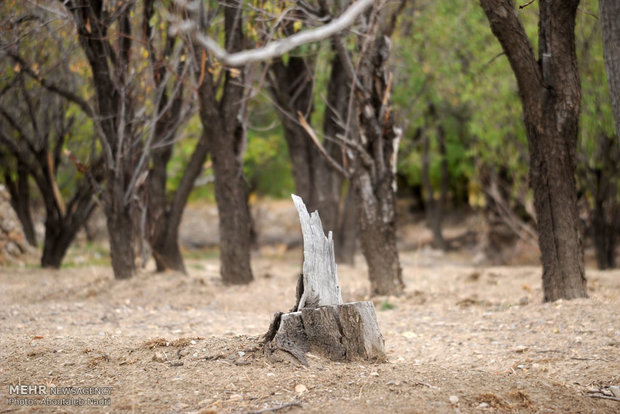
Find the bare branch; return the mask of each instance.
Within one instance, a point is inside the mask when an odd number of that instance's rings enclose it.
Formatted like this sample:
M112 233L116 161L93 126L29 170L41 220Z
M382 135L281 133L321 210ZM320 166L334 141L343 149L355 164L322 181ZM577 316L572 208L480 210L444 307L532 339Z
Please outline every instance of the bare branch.
M300 124L308 134L312 141L319 151L333 168L340 173L346 178L350 178L351 174L346 170L335 160L329 155L318 139L315 133L304 117L302 113L298 111L299 120Z
M190 31L196 42L211 52L217 59L230 66L241 66L248 63L264 61L279 57L300 46L326 39L350 27L365 10L374 4L374 0L358 0L339 16L326 25L313 29L303 31L283 39L271 42L260 48L245 50L234 53L229 53L225 50L212 38L199 31L196 25L186 22L177 25L171 30L176 31Z
M519 9L523 9L529 6L533 3L535 2L535 0L531 0L526 3L522 5L519 5Z
M88 117L93 118L94 113L88 102L74 93L59 86L42 77L33 70L19 55L8 52L9 56L17 63L19 64L21 70L36 81L42 86L50 91L55 93L78 105L80 108Z

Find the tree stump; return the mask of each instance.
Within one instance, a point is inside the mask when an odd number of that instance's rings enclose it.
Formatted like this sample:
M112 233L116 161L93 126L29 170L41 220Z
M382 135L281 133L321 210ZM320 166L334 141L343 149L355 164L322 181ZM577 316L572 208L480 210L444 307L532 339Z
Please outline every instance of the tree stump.
M306 352L310 352L338 361L359 359L381 361L386 359L383 339L378 326L373 302L356 302L343 304L337 274L337 267L335 263L332 233L325 237L318 211L309 214L300 196L291 195L298 212L302 229L304 252L303 272L298 280L295 306L287 313L277 312L264 338L266 356L278 359L294 359L307 366Z

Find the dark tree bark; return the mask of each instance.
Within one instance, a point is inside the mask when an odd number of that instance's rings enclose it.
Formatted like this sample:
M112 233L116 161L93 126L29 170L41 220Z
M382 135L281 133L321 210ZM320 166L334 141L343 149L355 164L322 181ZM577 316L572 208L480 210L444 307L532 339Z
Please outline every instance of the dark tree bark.
M18 159L17 162L17 179L15 180L11 176L10 172L5 165L4 172L4 180L10 195L10 202L22 226L26 240L32 246L36 247L36 236L31 212L30 199L29 173L26 164ZM3 155L0 159L5 163L8 162Z
M307 133L299 123L299 111L307 120L311 116L313 109L314 88L313 90L314 64L311 59L297 56L291 56L286 65L280 57L269 65L269 90L276 104L276 109L284 130L284 135L293 167L292 172L297 194L306 201L311 211L316 210L316 191L313 173L313 162L318 161L316 152L311 140Z
M253 280L250 259L252 223L248 202L248 185L243 174L243 151L246 140L246 120L245 111L246 87L244 70L226 70L220 98L218 99L217 83L208 69L197 75L203 79L198 92L200 107L199 112L204 131L208 139L215 177L215 193L219 216L221 277L225 283L236 284L247 284ZM224 9L224 25L227 50L231 52L241 50L243 46L244 36L242 28L242 9L237 6L230 5ZM200 62L203 55L199 50L197 58Z
M134 244L135 232L132 218L133 198L132 178L141 171L133 171L134 164L142 149L138 143L133 114L136 109L128 78L133 38L129 16L133 5L129 2L121 3L114 19L108 19L103 2L99 0L65 0L61 1L72 15L77 31L79 43L85 54L91 70L95 93L96 123L98 127L98 135L104 154L105 188L103 192L104 210L106 217L110 243L110 251L115 278L124 279L132 277L136 270ZM113 23L117 23L119 32L116 48L109 41L108 30Z
M339 56L336 52L332 59L324 114L322 150L333 160L331 164L313 141L305 126L300 123L299 116L303 116L309 124L313 109L315 78L315 70L314 57L304 56L291 56L286 63L280 58L274 60L269 66L270 90L276 104L276 108L284 129L287 144L293 167L293 176L297 192L305 201L311 211L319 211L324 224L325 231L334 231L336 252L338 262L352 262L355 249L356 226L348 226L351 221L350 213L343 204L343 186L346 178L332 164L334 162L348 170L347 161L339 137L344 131L344 123L348 116L350 89L350 83ZM330 13L330 4L321 0L319 14L326 20ZM287 36L293 33L292 23L282 25L282 29ZM337 47L337 42L333 42L333 49Z
M270 65L270 90L275 101L278 114L282 123L293 169L293 175L297 193L306 201L310 211L319 211L324 224L325 231L334 231L338 229L340 200L342 191L343 177L331 167L316 147L305 129L299 123L299 113L309 121L313 110L314 88L314 65L311 59L292 55L286 64L279 58ZM346 81L342 84L342 69L338 70L338 58L336 57L333 64L332 74L329 82L324 129L326 137L322 144L329 155L337 159L342 158L340 147L333 141L338 129L331 106L335 105L336 110L342 110L342 100L346 111ZM344 83L345 93L340 92ZM342 117L343 111L336 115Z
M422 133L423 156L422 163L421 179L424 186L426 195L425 206L425 212L427 224L433 235L433 247L442 250L446 250L447 246L442 233L442 223L446 200L449 182L449 175L447 167L445 137L445 133L442 127L438 125L437 133L439 152L441 159L441 174L439 198L436 198L435 193L430 177L430 137L427 131ZM436 121L436 113L432 103L429 107L429 115L433 125Z
M184 172L178 187L170 202L165 191L167 176L165 167L170 155L169 150L155 151L153 155L153 165L151 169L148 185L149 231L149 242L151 246L156 264L157 271L163 271L167 269L186 272L178 241L179 229L184 209L193 188L194 181L201 173L209 151L207 136L203 134L196 145Z
M357 248L359 217L359 201L355 190L350 183L344 202L344 206L340 218L339 229L335 237L336 251L336 262L344 264L354 264L355 255Z
M355 170L355 160L348 157L339 141L339 137L344 134L346 120L349 116L350 83L340 54L336 52L332 59L330 77L327 93L327 101L325 110L323 130L326 140L325 145L328 152L334 159L341 162L344 169ZM338 212L337 220L338 226L335 240L336 256L337 263L353 264L357 246L359 222L359 201L353 184L349 178L345 197L342 201L344 178L333 168L323 170L329 173L328 197L334 207ZM335 41L333 46L334 50L340 46Z
M45 236L41 263L41 267L60 268L60 267L68 249L80 229L88 220L96 206L92 196L92 189L86 179L77 185L79 186L74 197L69 203L64 214L56 206L52 209L46 208Z
M620 144L620 3L616 0L599 0L599 13L601 24L605 65L610 92L610 94L618 141Z
M575 174L575 156L577 143L581 93L575 48L575 17L579 1L540 0L539 42L539 61L535 57L531 45L511 0L480 0L493 32L500 42L515 74L522 103L530 155L530 176L533 189L543 269L543 288L545 301L583 297L587 296L582 240L579 228Z
M616 249L620 231L620 204L618 200L618 189L620 169L620 149L614 137L605 136L600 139L601 144L600 153L601 166L591 171L595 177L594 194L594 207L591 211L593 238L598 269L612 269L617 266L616 257Z
M12 199L17 198L13 208L19 208L18 217L24 215L31 224L28 189L28 176L32 177L41 195L46 213L45 232L41 262L41 267L59 268L70 245L73 241L78 231L88 219L95 207L90 181L96 182L101 181L100 164L95 162L92 169L88 172L90 180L85 175L75 181L76 189L66 206L58 187L56 180L57 166L60 162L60 156L66 136L74 120L64 118L67 106L54 100L50 94L40 91L36 96L28 91L26 84L22 82L20 93L14 97L26 102L29 124L19 123L16 117L5 107L0 104L0 114L13 133L3 128L4 123L0 123L0 143L17 159L18 171L18 179L15 185L8 176L7 182ZM21 65L26 67L22 60Z
M208 153L207 136L202 135L193 152L189 162L185 169L179 186L173 194L167 194L166 185L168 179L167 168L172 155L174 138L183 119L183 89L182 84L173 83L171 91L164 89L159 104L159 111L162 115L155 125L154 146L151 156L152 161L147 184L147 238L151 248L157 271L173 270L186 273L185 267L178 243L179 228L183 212L195 180L200 174ZM144 36L153 69L153 79L156 86L166 88L163 84L166 79L166 60L170 58L177 39L169 35L162 41L163 45L159 51L155 45L152 17L155 13L155 0L144 0L143 28ZM177 69L176 77L182 80L184 67L182 63ZM169 110L165 110L169 104Z
M106 208L106 214L107 218L106 223L109 236L111 262L115 278L120 280L132 278L135 273L136 269L135 263L134 228L131 212L126 209L123 205L115 206L109 204Z

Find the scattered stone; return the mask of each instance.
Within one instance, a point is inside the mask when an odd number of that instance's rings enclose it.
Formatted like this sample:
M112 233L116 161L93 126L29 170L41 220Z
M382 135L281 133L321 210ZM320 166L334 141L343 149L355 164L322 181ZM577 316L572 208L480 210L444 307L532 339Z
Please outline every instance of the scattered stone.
M178 412L183 410L190 406L189 405L185 403L180 402L175 404L174 403L173 410L174 411Z
M483 402L479 404L477 408L482 409L484 409L489 408L489 404L484 402Z
M295 391L297 395L301 395L308 391L308 388L303 384L297 384L295 387Z
M449 398L450 403L455 405L458 404L459 400L458 396L452 395Z
M153 356L152 360L156 362L160 362L161 363L166 362L167 359L166 358L163 352L156 352Z

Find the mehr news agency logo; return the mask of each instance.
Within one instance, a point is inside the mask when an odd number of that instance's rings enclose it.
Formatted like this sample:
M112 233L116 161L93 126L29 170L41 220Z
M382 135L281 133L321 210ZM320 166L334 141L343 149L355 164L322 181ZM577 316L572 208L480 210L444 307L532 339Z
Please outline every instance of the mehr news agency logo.
M13 406L110 406L113 387L86 387L82 386L78 387L71 386L67 387L54 387L43 385L9 384L7 403Z

